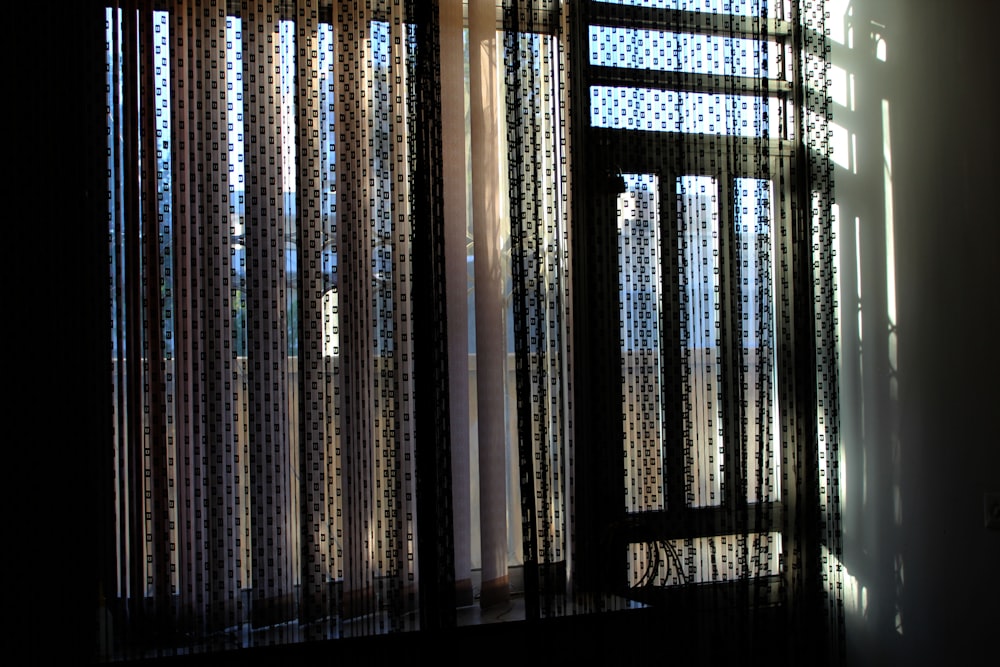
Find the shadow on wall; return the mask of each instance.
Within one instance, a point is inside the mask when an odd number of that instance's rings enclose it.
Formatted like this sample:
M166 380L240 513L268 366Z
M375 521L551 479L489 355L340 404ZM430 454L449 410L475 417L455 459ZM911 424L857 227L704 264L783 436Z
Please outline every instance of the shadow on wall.
M983 73L997 60L995 27L1000 21L1000 4L992 0L955 0L945 3L904 0L828 0L836 209L839 233L838 272L841 361L841 499L848 664L986 664L1000 610L1000 533L984 528L984 493L1000 489L1000 453L996 433L998 358L994 337L998 327L996 249L1000 244L995 191L998 174L995 82Z
M829 0L830 21L831 95L833 103L832 144L835 175L835 215L838 222L839 293L841 374L841 462L843 553L848 664L857 664L897 655L894 646L907 631L905 567L902 526L906 516L901 487L903 465L899 423L898 348L901 342L897 326L892 151L888 63L893 56L892 27L873 12L872 3L847 0Z

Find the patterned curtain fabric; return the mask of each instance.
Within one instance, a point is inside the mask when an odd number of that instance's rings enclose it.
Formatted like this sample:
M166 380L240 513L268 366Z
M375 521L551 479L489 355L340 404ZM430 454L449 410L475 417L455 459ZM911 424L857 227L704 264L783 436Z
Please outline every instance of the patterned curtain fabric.
M106 142L111 445L99 456L100 562L95 658L106 661L440 629L502 617L544 620L642 607L666 610L689 646L710 656L725 635L726 650L809 663L838 660L841 640L835 307L825 27L822 0L699 0L436 2L302 0L107 2L104 15Z
M839 566L836 348L826 50L823 2L772 0L611 0L572 4L573 72L572 219L576 488L612 489L610 495L576 495L573 552L577 580L592 588L667 609L685 609L678 622L685 645L701 656L771 658L809 664L838 660L842 623ZM769 632L787 633L784 644L766 640Z
M154 635L175 633L172 641L266 643L412 628L417 623L417 482L426 467L432 540L425 559L446 564L448 548L434 561L429 551L450 545L448 455L446 336L442 334L444 281L434 277L443 257L440 227L440 139L434 13L411 14L398 2L368 10L325 3L223 3L206 0L107 9L110 208L117 518L113 558L118 564L113 587L129 611L121 642L145 641L144 623ZM414 439L417 405L426 416L422 433L432 457L421 467ZM424 399L415 395L417 367L425 379Z

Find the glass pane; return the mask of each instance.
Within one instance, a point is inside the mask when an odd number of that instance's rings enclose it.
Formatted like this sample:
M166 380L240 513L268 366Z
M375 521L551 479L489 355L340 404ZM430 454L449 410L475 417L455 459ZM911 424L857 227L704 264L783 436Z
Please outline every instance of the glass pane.
M590 61L592 65L701 74L778 78L780 74L778 55L780 51L776 43L758 40L699 34L680 33L616 27L592 26L590 28Z
M229 16L226 21L227 57L227 69L226 76L230 206L229 211L232 240L232 302L234 322L235 347L237 355L242 359L247 355L247 285L245 232L246 172L244 158L244 110L243 97L242 22L240 18Z
M660 540L650 543L633 543L628 545L629 584L632 588L645 586L658 587L737 580L747 576L758 577L778 574L782 545L780 532L695 538L690 540Z
M603 128L745 136L751 137L768 136L778 137L780 126L778 116L780 105L777 100L749 95L715 94L631 87L591 86L591 126Z
M627 510L633 512L664 509L666 502L663 470L664 410L661 388L660 343L661 338L662 294L660 271L659 178L652 174L625 175L626 191L618 197L618 236L621 352L622 356L624 447Z
M601 3L676 10L731 14L743 16L764 16L772 18L786 18L789 14L788 8L789 0L596 0Z
M721 471L723 462L720 321L719 205L718 184L715 178L703 176L683 176L676 180L679 213L678 242L679 281L682 286L681 331L680 344L684 366L682 395L684 400L685 432L685 467L688 504L692 506L718 505L721 501Z
M234 342L238 355L245 356L247 352L248 307L247 302L247 267L246 192L247 178L245 161L247 150L245 139L243 84L243 21L238 17L230 16L226 18L227 60L226 84L227 88L227 135L229 158L229 170L231 254L231 272ZM278 132L282 168L281 189L283 197L279 204L284 222L284 246L281 255L284 261L286 338L288 354L294 357L298 352L298 311L296 226L297 222L295 176L297 171L294 138L296 132L295 83L296 70L294 25L289 21L280 21L279 26L279 44L280 72L278 90L280 126Z
M779 438L774 341L774 318L775 306L772 259L773 248L772 219L772 180L739 178L735 182L735 209L734 214L740 306L743 376L743 394L747 401L743 413L743 425L747 446L747 499L751 502L777 500L779 495L777 480Z
M299 350L299 327L298 323L299 305L298 254L297 236L298 214L296 200L296 176L298 172L295 138L297 134L296 81L297 71L295 37L295 25L291 20L279 21L280 82L279 86L280 108L281 173L283 200L286 291L285 299L287 343L289 357L297 357ZM297 389L297 382L291 381L288 386L292 396Z
M339 357L341 352L340 343L340 321L337 226L336 164L335 135L335 97L333 67L334 45L334 31L330 24L319 24L317 31L319 69L321 73L319 89L320 102L319 107L320 121L319 125L321 178L322 187L320 201L322 225L323 317L323 349L325 357Z

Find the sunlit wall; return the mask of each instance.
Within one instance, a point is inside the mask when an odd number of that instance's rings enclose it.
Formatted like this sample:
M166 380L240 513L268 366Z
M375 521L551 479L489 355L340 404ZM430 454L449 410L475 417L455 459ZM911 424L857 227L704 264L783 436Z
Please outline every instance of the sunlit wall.
M1000 442L992 416L999 413L998 354L989 337L998 327L997 264L999 201L996 196L998 136L994 98L995 27L1000 24L1000 3L976 0L830 0L834 159L838 223L841 378L842 488L848 664L978 664L1000 612L1000 532L984 528L983 493L1000 489Z

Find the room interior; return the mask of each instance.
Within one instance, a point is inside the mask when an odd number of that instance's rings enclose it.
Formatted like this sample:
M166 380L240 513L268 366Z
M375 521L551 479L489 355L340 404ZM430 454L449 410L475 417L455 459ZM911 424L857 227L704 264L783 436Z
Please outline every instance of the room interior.
M988 527L987 495L1000 493L1000 445L991 420L1000 396L993 378L1000 369L988 332L999 324L994 255L1000 241L995 210L998 134L992 90L993 30L1000 22L1000 5L989 0L921 1L895 0L827 0L838 301L839 441L842 619L838 660L850 665L987 664L995 619L1000 617L1000 530ZM103 43L80 36L83 25L103 32L103 15L86 2L67 7L51 4L26 11L29 62L22 89L36 92L41 102L30 107L32 133L44 135L43 149L24 150L23 188L39 205L27 228L57 242L57 263L17 267L22 276L40 277L44 287L16 306L45 328L18 326L20 350L58 347L51 368L26 372L27 385L12 387L40 430L24 437L24 463L11 473L23 498L23 558L31 575L18 583L17 600L26 600L25 630L11 637L11 646L37 656L66 657L65 665L92 662L97 617L94 600L102 551L96 543L101 453L109 423L106 378L108 319L94 310L107 293L106 173L99 167L106 121L102 104L87 103L102 76ZM685 628L712 627L713 618L693 618L682 605L533 620L510 621L238 650L207 655L131 660L135 664L326 662L341 659L433 659L451 662L503 649L515 660L539 661L665 659L704 660L684 644ZM755 657L781 663L789 640L779 632L765 632L757 641L770 647ZM744 642L729 643L720 635L715 660L746 660ZM20 470L39 471L37 481Z

